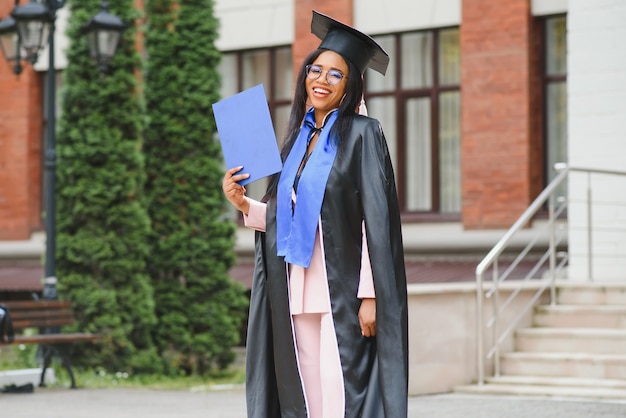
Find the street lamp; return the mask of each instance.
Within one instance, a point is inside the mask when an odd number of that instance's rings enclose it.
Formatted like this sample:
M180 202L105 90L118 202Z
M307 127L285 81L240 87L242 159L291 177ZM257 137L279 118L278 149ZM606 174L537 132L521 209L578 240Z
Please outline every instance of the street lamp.
M16 21L18 36L22 47L26 53L25 59L31 63L37 62L38 54L43 47L45 41L49 39L56 15L56 10L64 5L65 0L60 1L56 0L48 1L47 4L40 3L35 0L32 0L23 6L16 6L11 15Z
M65 0L32 0L23 6L19 6L19 0L16 0L11 16L0 21L0 45L7 61L14 63L13 72L19 75L22 69L20 60L24 59L34 64L45 42L48 41L49 64L46 75L47 129L44 163L44 170L46 248L44 274L45 273L43 298L48 299L57 299L55 258L56 246L56 205L55 194L56 172L56 118L55 111L56 85L54 40L56 12L65 5ZM116 23L102 26L94 25L99 30L112 30L116 33L106 45L113 48L104 50L105 64L99 63L99 69L107 68L119 41L121 31L125 28L121 20L107 11L108 5L103 1L101 11L91 19L89 23L100 20L95 18L104 12L107 19Z
M18 75L23 71L20 62L22 53L21 50L20 40L17 31L17 25L15 21L12 17L8 17L0 21L0 47L4 55L8 62L13 62L13 72Z
M104 73L108 72L110 63L116 51L121 34L126 26L119 18L108 11L108 1L103 1L101 5L101 11L94 16L82 27L87 36L91 56L96 62L100 70Z

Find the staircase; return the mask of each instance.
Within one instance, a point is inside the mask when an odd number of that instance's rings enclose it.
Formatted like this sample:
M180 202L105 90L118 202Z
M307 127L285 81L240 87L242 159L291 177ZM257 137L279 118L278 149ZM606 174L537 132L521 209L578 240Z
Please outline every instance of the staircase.
M626 284L619 283L599 284L590 283L562 284L557 286L557 303L553 305L541 305L534 307L533 327L516 330L514 337L514 352L500 354L500 376L486 378L484 384L455 387L455 392L460 393L547 396L611 399L626 399Z

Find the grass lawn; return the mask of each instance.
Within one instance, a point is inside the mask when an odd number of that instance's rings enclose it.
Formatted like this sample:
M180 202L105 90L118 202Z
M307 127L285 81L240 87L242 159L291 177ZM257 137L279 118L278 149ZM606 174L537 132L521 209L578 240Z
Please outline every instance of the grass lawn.
M242 385L245 380L245 372L242 358L243 348L236 348L237 360L227 370L216 372L206 376L171 376L149 375L130 375L124 372L108 373L103 370L84 370L74 367L73 369L78 387L87 388L111 388L115 387L163 389L176 390L207 391L227 385ZM13 345L11 346L0 346L0 371L36 368L42 367L37 363L37 345ZM55 372L56 382L47 386L51 387L70 387L70 380L66 370L62 367L61 362L54 358L52 366Z

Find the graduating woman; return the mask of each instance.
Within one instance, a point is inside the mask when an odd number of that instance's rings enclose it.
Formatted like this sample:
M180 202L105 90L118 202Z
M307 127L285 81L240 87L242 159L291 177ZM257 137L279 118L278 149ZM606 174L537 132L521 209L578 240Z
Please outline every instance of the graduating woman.
M245 196L245 189L236 182L249 177L240 166L229 169L224 176L223 191L232 205L243 213L245 225L256 230L255 251L256 257L247 336L246 395L249 418L306 418L376 417L403 418L407 416L408 361L406 282L400 220L393 170L383 131L378 121L357 113L363 96L363 73L368 66L384 75L389 57L372 38L327 16L313 11L312 32L322 40L320 46L307 57L299 70L289 123L281 152L284 168L271 179L266 195L260 203Z

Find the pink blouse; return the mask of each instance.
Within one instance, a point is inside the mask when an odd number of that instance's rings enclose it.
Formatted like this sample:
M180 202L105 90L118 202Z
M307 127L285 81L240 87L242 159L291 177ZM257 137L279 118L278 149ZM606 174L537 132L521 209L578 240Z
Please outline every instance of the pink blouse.
M330 313L330 302L325 265L323 254L323 243L320 237L321 224L319 222L311 262L309 268L289 264L289 286L290 308L292 315L304 313ZM356 297L361 299L368 298L375 298L375 291L365 232L365 223L362 224L363 232L362 254L359 287ZM266 225L266 204L257 201L246 197L250 204L249 214L244 216L244 225L252 229L264 232Z

